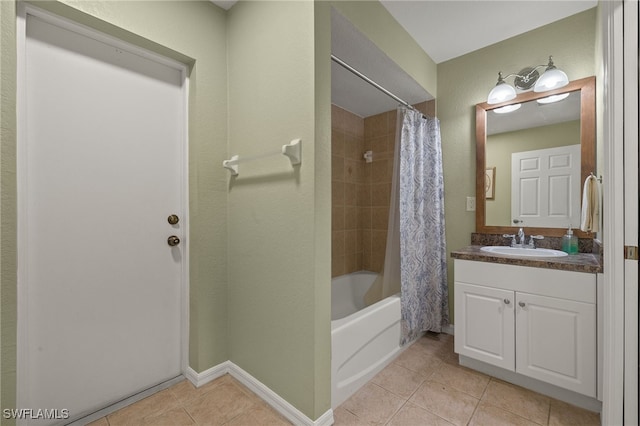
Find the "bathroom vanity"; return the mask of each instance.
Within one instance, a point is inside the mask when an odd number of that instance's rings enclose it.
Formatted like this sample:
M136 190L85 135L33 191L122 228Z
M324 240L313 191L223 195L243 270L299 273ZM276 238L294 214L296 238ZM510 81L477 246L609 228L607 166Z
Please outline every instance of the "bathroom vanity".
M554 123L571 123L571 138L558 128L547 127L549 137L541 138L531 132L547 125L544 121L534 121L534 114L524 114L522 123L511 115L496 114L493 110L511 104L537 108L537 101L548 94L527 91L519 94L512 101L498 104L481 103L476 105L476 227L471 239L471 246L452 252L454 263L455 350L459 355L461 364L504 380L594 411L600 411L602 397L601 362L601 304L598 304L602 269L602 260L593 234L576 231L579 241L579 254L560 257L519 257L542 253L539 248L549 249L549 256L561 246L560 240L569 224L577 225L582 182L596 170L595 76L572 81L557 92L574 101L561 104L563 112L574 111L570 121L556 110ZM545 181L542 164L549 166L553 162L555 184L565 185L561 191ZM504 236L521 234L518 244L522 251L505 249L509 242ZM529 243L537 249L523 248L525 231L530 239ZM482 251L481 246L500 246L498 251ZM526 170L533 172L525 179L521 178ZM499 137L508 130L508 139ZM525 196L521 189L526 188L529 193ZM578 148L580 153L569 154ZM549 199L555 203L552 210Z
M601 267L595 256L586 254L556 259L539 258L533 259L495 255L482 252L479 246L471 246L452 253L454 258L455 328L455 352L460 355L460 364L557 398L593 409L597 404L598 388L597 275Z

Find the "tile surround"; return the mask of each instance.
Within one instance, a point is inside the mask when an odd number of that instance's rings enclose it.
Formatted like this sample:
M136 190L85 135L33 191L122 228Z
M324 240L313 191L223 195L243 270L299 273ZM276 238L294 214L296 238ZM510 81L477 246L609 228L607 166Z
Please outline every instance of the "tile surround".
M333 104L332 107L332 240L335 244L332 249L332 277L338 276L361 270L381 272L384 262L395 143L397 114L395 110L364 118L359 117ZM435 115L435 100L415 105L424 114ZM356 231L358 238L355 244L341 244L340 241L349 237L348 231ZM366 163L363 158L363 152L373 150L373 163Z

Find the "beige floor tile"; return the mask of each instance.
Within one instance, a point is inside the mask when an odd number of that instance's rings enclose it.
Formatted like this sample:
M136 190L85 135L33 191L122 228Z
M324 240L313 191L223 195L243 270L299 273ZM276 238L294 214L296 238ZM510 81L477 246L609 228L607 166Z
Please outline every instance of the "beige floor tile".
M478 406L468 426L535 426L538 424L533 422L508 411L502 409L485 403L481 401Z
M418 372L410 370L397 364L392 363L374 377L371 382L407 400L418 388L433 372L433 370L422 371Z
M460 365L459 360L459 355L455 353L451 353L441 357L441 360L445 363L451 365L458 366Z
M109 426L109 424L105 416L101 418L96 420L86 425L89 426Z
M359 418L354 414L339 406L333 413L334 419L334 426L368 426L369 423Z
M427 333L415 342L415 345L419 346L434 354L444 354L449 352L453 352L453 336L445 334Z
M266 426L286 426L292 424L276 412L265 404L257 404L257 405L245 412L239 415L226 424L230 426L253 426L257 425Z
M236 379L230 376L230 381L233 383L251 399L255 404L259 405L263 404L270 409L272 408L263 400L246 386Z
M440 426L451 426L451 423L432 413L409 402L408 402L395 414L387 425L390 426L415 426L419 425Z
M189 401L185 404L185 408L189 415L196 421L198 425L216 425L223 424L227 422L253 407L255 404L239 387L232 383L225 383L214 388L200 397Z
M394 362L394 363L412 371L426 373L438 368L442 363L442 361L438 359L436 355L426 350L419 345L414 344L402 352Z
M142 419L148 416L161 413L174 408L179 407L180 403L168 389L166 389L139 401L107 416L108 421L110 426L131 425L136 425L140 423Z
M410 399L411 402L435 414L456 425L466 425L470 419L479 401L479 400L466 393L464 393L439 383L426 380Z
M184 380L168 388L169 391L173 394L176 399L182 403L201 395L202 390L197 388L188 380Z
M555 400L551 400L549 420L549 426L568 425L582 425L587 426L594 425L601 425L599 413L589 411L578 407L573 406L563 402Z
M482 400L490 405L506 410L539 424L546 425L548 421L550 405L550 398L545 396L508 383L492 379L489 383L483 396Z
M390 392L372 383L366 384L346 401L341 406L348 411L354 414L362 420L373 424L382 425L386 423L406 401Z
M195 425L194 421L181 406L156 414L145 417L139 424L142 426L182 426Z
M490 377L481 373L459 366L455 366L443 363L434 373L430 378L431 381L437 382L466 393L480 400L490 380Z

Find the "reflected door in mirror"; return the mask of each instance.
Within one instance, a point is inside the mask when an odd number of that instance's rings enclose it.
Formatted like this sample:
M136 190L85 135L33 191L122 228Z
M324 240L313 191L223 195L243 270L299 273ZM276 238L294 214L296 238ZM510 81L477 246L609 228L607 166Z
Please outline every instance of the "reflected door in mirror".
M566 228L570 225L576 228L579 224L579 213L580 198L579 194L580 180L580 144L525 152L512 153L512 179L511 210L514 222L529 227L544 227L549 226Z

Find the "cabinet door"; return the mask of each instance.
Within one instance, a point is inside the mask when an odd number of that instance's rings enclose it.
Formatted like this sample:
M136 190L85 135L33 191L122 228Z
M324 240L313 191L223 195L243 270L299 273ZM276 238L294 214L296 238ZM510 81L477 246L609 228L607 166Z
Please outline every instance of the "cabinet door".
M456 282L455 287L455 322L456 326L455 341L455 351L460 354L513 371L515 367L514 292L510 291Z
M594 304L586 303L516 292L516 346L517 372L583 394L596 397L596 309Z

